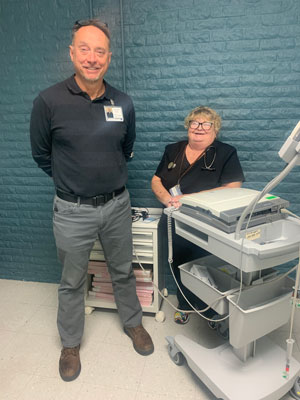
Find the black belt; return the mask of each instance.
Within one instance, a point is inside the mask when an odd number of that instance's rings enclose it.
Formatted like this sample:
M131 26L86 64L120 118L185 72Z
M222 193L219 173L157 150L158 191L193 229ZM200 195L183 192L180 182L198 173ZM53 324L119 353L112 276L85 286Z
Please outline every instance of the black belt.
M93 197L87 197L77 196L69 193L63 192L57 189L56 192L57 196L62 199L66 201L77 203L78 202L81 204L86 204L91 205L95 207L105 204L116 196L120 194L125 190L125 186L123 186L123 187L114 191L115 192L101 194Z

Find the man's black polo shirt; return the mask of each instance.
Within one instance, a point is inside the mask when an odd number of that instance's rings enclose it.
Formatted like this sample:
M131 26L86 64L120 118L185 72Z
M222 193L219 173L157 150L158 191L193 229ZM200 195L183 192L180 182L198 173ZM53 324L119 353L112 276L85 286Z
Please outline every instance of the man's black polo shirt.
M125 185L127 180L127 170L126 161L130 158L135 138L135 112L131 98L105 82L106 89L104 95L94 100L81 90L72 75L72 77L45 90L35 99L31 116L30 133L33 158L37 163L48 175L53 177L55 186L61 190L81 196L89 197L111 192ZM113 105L123 109L124 122L105 120L104 106Z

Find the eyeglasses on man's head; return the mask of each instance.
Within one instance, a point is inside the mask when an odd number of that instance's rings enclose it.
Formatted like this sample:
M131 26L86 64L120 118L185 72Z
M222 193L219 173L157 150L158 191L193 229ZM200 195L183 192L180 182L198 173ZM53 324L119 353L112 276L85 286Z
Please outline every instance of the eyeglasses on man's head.
M109 30L108 25L107 23L103 22L96 18L92 19L80 20L75 21L74 25L72 29L72 38L74 38L75 33L81 28L87 26L94 26L98 28L110 39L110 34Z
M79 29L79 27L87 26L91 25L96 24L103 27L108 28L108 24L97 19L88 19L86 20L79 20L75 21L74 26L75 27L76 25Z

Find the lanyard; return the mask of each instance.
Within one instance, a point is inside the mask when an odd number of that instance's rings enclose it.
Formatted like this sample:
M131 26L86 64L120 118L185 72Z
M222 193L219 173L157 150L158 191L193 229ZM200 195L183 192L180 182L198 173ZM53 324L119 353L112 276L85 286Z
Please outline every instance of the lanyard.
M205 155L206 151L206 150L202 152L192 164L190 164L188 168L181 174L182 167L185 154L187 145L186 145L183 152L181 160L180 168L179 173L178 180L177 184L179 184L181 180L186 174L195 164L195 163Z

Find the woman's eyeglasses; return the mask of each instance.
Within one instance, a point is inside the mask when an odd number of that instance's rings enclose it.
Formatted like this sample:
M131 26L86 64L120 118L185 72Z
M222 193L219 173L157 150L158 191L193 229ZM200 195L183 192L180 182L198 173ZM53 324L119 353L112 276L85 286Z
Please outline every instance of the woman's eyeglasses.
M193 120L189 122L189 127L193 129L198 129L200 126L203 130L207 131L210 130L213 125L213 123L211 122L203 122L203 123L196 121Z

